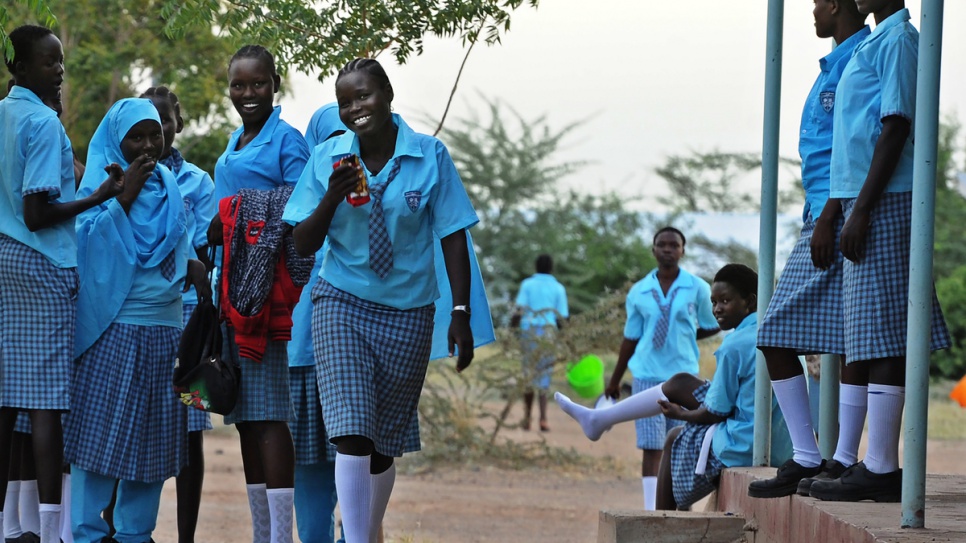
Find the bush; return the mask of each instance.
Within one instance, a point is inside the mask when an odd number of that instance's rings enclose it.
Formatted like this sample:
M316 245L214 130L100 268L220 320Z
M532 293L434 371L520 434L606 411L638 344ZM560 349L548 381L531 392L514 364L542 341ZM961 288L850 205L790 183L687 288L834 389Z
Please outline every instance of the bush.
M966 372L966 266L959 266L950 275L939 280L936 284L937 293L952 340L952 346L949 350L937 352L932 355L931 373L935 376L939 376L959 380Z

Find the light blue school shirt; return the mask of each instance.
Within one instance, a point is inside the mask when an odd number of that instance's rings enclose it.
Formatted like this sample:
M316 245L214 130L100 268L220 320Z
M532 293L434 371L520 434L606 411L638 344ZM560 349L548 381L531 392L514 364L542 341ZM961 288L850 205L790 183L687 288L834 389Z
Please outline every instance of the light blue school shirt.
M356 208L341 202L337 207L327 234L329 247L322 264L321 277L337 288L365 300L403 310L429 305L440 296L435 271L433 233L441 238L475 225L478 219L446 147L437 138L414 132L397 113L392 116L398 129L394 155L377 175L367 174L371 186L386 182L393 160L400 160L400 169L395 179L386 189L382 201L387 230L393 247L393 268L385 279L381 279L369 268L368 219L374 200ZM347 132L341 136L327 140L315 148L283 214L283 219L294 226L311 216L325 193L335 156L348 153L359 154L359 140L353 132Z
M314 349L312 331L312 317L314 305L311 299L311 293L314 287L318 282L324 254L327 247L323 246L316 254L315 263L308 282L303 288L299 300L292 313L293 325L291 331L291 339L288 343L287 347L289 367L303 367L315 365Z
M657 269L653 270L644 278L631 287L626 300L627 319L624 330L624 338L638 341L635 351L627 364L634 378L652 381L665 381L677 373L685 372L697 375L699 354L696 338L697 329L717 329L718 325L712 311L710 299L710 287L707 282L681 268L680 272L665 296L657 276ZM660 308L651 291L655 291L665 304L675 290L679 291L671 305L667 338L661 350L655 349L653 343L654 329L661 315Z
M829 197L830 177L830 167L832 151L833 115L836 98L836 89L842 74L857 45L871 33L870 27L866 26L832 49L834 50L820 60L820 72L806 100L801 119L799 145L802 181L805 194L805 204L803 212L803 221L816 220L820 216Z
M735 330L726 335L715 354L717 365L715 373L703 403L710 412L727 418L715 428L712 440L712 449L716 457L727 467L751 466L754 437L754 406L757 348L757 313L752 313L745 317ZM774 464L780 459L785 460L791 456L791 443L784 421L776 402L772 403L772 431L771 454Z
M57 268L77 267L77 244L73 220L68 220L32 233L24 223L23 197L46 191L50 202L65 203L75 200L75 184L71 143L56 113L42 102L31 90L15 85L6 98L0 101L0 139L3 143L0 158L0 232L41 253Z
M908 192L912 190L913 152L919 34L910 22L909 10L902 9L877 25L868 37L857 46L850 61L843 72L837 91L838 105L835 109L833 123L833 146L831 164L831 198L857 198L869 171L876 143L882 130L882 119L896 114L910 121L911 129L892 177L886 187L885 192Z
M189 241L188 258L196 258L196 249L207 245L207 231L210 223L217 212L214 196L214 183L208 173L192 163L184 161L178 171L173 172L182 195L186 217L186 228ZM186 305L195 305L199 302L196 290L193 285L189 290L182 295L182 302Z
M224 153L217 160L215 168L215 206L224 198L236 195L240 189L272 190L282 185L295 185L301 174L309 155L309 148L300 132L280 118L281 106L275 106L273 112L257 136L242 149L236 150L238 140L244 130L243 125L233 132Z
M523 281L515 301L516 305L523 310L520 326L522 330L526 330L532 327L557 326L557 316L564 318L569 317L569 313L566 292L564 286L551 274L537 273Z

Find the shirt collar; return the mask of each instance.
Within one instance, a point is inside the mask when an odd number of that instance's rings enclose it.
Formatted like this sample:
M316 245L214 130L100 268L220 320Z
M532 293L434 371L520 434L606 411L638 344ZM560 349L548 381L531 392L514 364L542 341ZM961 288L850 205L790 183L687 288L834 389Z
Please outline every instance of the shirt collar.
M735 331L755 325L757 322L757 312L752 312L744 318L740 324L735 328Z
M866 25L864 27L837 46L827 55L819 60L820 64L821 70L826 72L840 60L845 55L851 55L855 45L859 42L863 41L871 32L870 26Z
M7 96L16 99L26 100L35 104L47 107L39 97L31 90L16 84L10 91ZM57 114L51 108L51 113Z
M247 146L259 146L270 142L280 120L281 106L277 105L273 107L273 111L254 139ZM233 134L235 141L241 136L244 131L244 125L241 125Z
M668 293L676 287L689 287L693 285L693 276L680 266L678 276L674 281L671 288ZM659 285L659 280L657 277L658 268L656 268L650 272L647 277L648 281Z
M877 25L870 35L868 39L873 40L877 39L881 36L888 32L891 28L896 27L906 22L910 21L911 17L908 8L903 8L890 16L886 19Z
M399 114L392 114L393 123L398 127L395 149L392 158L403 156L409 156L419 158L423 156L423 154L414 130L409 127ZM330 156L352 153L359 154L359 144L358 137L350 131L348 131L337 139L331 151Z

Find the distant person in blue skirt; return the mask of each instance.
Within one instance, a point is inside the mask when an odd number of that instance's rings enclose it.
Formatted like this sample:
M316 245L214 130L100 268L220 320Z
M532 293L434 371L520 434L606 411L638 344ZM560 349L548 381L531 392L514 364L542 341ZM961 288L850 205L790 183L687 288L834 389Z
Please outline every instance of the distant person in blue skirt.
M163 481L178 474L186 463L187 443L186 413L172 387L176 353L183 325L182 292L187 282L209 297L205 265L189 257L183 198L172 173L158 164L164 141L160 118L150 99L130 98L115 102L97 129L90 143L86 172L77 194L82 197L94 192L105 172L127 168L122 194L79 215L76 225L80 282L76 344L71 387L72 408L67 417L65 457L71 466L72 529L76 543L97 543L109 536L109 528L102 516L117 486L117 499L113 516L116 542L123 543L148 543L156 524Z

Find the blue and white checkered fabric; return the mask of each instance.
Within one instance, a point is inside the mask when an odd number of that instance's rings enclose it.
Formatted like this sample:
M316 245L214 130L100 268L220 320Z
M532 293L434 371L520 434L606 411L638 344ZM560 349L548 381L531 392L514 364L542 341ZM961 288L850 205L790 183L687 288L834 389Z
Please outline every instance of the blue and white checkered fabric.
M778 284L759 328L757 343L758 347L773 347L791 349L800 354L824 353L844 354L844 317L842 299L842 274L844 258L838 250L837 243L844 219L840 215L835 227L836 250L833 264L826 270L820 270L813 265L811 255L811 241L815 223L810 218L803 226L800 237L779 277Z
M70 408L69 393L70 367L73 356L76 316L76 304L79 282L75 268L56 268L39 252L4 235L0 235L0 406L27 409L65 410Z
M181 331L177 328L160 326L142 326L114 323L74 365L72 388L72 408L65 420L65 460L69 463L108 477L144 482L158 482L178 474L187 461L187 432L186 413L172 386L175 356Z
M686 424L679 435L672 444L670 461L672 481L672 490L676 505L680 509L687 509L694 503L712 492L716 488L719 475L724 466L710 449L704 475L695 474L704 438L711 425ZM710 386L710 382L706 382L695 390L694 396L699 402L703 402Z
M201 410L193 407L185 406L187 410L188 432L206 431L213 429L210 414L206 411ZM192 313L197 306L196 304L183 304L183 323L187 323Z
M241 374L239 391L235 407L231 413L225 416L224 421L227 425L250 421L281 421L288 422L294 419L294 414L289 386L287 342L269 340L262 362L257 362L239 355L238 347L235 342L232 328L223 326L223 359L233 361L239 365Z
M329 442L324 427L315 366L289 367L291 393L294 410L294 420L289 423L295 447L296 465L307 465L327 461L334 462L336 453L335 446Z
M366 301L337 289L321 279L313 290L313 335L320 393L326 429L330 438L353 435L365 436L373 441L377 452L384 455L397 457L417 449L418 425L417 407L430 356L435 308L431 305L409 310L400 310Z
M539 326L520 331L521 339L521 350L523 355L522 366L524 381L530 383L532 387L542 390L546 390L550 387L555 358L551 350L556 328L549 326Z
M911 193L884 193L873 211L864 249L859 263L845 261L843 272L843 292L845 327L845 351L847 362L904 356L906 351L912 197ZM930 350L944 349L950 347L950 337L933 287L931 317ZM843 200L843 208L846 218L850 216L855 199Z
M644 450L663 450L667 432L676 427L684 425L683 421L667 418L662 413L654 416L635 420L635 426L637 438L637 448ZM653 381L634 378L632 382L632 395L664 383L664 381Z

